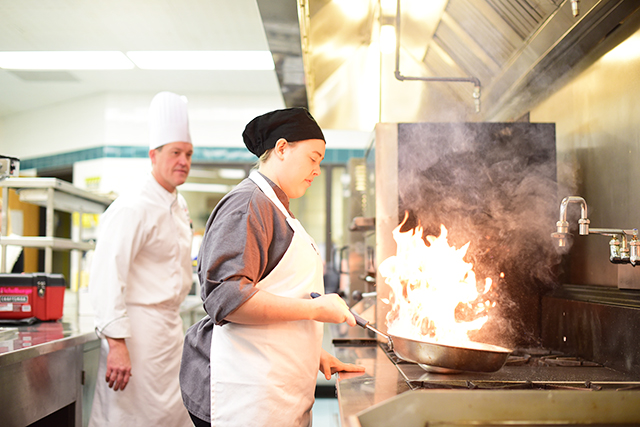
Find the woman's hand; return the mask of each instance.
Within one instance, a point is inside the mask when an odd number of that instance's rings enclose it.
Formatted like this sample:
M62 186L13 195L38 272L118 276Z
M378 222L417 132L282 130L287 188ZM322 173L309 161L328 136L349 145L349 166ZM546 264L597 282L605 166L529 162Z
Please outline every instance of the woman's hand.
M333 293L320 296L313 300L315 310L313 320L328 323L335 323L337 324L345 322L351 326L356 326L356 321L353 315L350 311L346 303L338 294Z
M323 349L321 353L319 369L324 375L327 380L330 379L332 374L338 372L364 372L365 368L361 366L352 364L345 363L341 361Z

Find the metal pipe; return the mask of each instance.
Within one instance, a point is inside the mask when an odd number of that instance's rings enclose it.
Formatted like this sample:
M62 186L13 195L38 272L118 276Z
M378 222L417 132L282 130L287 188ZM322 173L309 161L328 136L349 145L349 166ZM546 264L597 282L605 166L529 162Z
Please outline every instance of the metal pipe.
M333 250L332 233L332 191L333 187L332 183L333 167L332 165L324 166L325 182L325 216L326 220L325 231L325 260L326 266L328 269L333 262L332 255Z
M578 4L579 0L570 0L572 12L573 16L576 17L579 15L579 8Z
M55 230L54 227L54 188L50 186L47 190L46 213L45 211L46 219L45 232L45 236L53 239ZM52 246L46 246L45 249L45 265L44 267L45 273L51 273L53 268L53 250Z
M1 215L1 235L0 239L9 235L8 228L9 206L9 187L2 187L2 199L3 207L0 213ZM0 273L7 273L7 245L1 245L1 246Z
M474 84L474 91L473 95L476 113L480 112L481 81L475 77L417 77L403 76L400 72L399 68L400 68L399 60L400 56L400 32L401 25L400 0L397 0L396 19L396 41L395 64L395 70L394 75L397 80L402 81L408 80L409 81L425 81L429 82L433 81L442 82L469 82Z

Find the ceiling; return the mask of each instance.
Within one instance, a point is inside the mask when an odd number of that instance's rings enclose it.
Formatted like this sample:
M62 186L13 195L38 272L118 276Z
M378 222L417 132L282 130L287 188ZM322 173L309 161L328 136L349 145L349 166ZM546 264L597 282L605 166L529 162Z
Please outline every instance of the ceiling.
M308 106L322 126L329 129L371 130L376 122L395 121L507 120L517 118L535 101L622 26L640 9L638 0L579 0L580 15L573 17L570 0L400 0L401 14L396 17L397 0L391 0L391 7L383 8L383 0L0 0L0 51L37 50L271 50L276 71L149 71L138 69L115 71L0 71L0 117L103 92L151 92L169 89L181 93L268 95L281 98L287 106ZM380 53L380 27L386 23L400 29L400 50L385 54ZM481 82L480 113L475 111L473 83L440 82L440 78L472 77ZM398 80L398 75L416 80Z
M153 92L171 90L181 93L237 94L282 96L291 104L305 102L304 87L296 4L295 0L284 1L260 0L154 0L0 0L0 51L76 51L113 50L117 51L150 50L178 51L183 50L269 50L271 44L277 71L157 71L140 69L107 71L29 71L0 69L0 117L103 92Z

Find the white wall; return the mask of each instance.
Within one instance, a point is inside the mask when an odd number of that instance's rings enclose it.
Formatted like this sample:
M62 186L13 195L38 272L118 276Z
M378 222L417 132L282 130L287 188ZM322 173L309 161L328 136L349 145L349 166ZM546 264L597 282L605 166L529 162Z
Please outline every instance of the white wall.
M110 92L83 98L23 113L6 116L0 119L0 154L13 156L23 159L39 157L103 146L146 146L148 139L147 116L149 104L155 93L123 93ZM275 109L284 108L282 98L265 95L212 95L204 93L187 94L192 139L195 146L210 147L243 147L242 132L247 123L256 116ZM151 169L149 159L121 158L102 158L76 162L73 169L74 186L104 194L111 193L120 194L133 182L141 182ZM364 149L371 143L372 133L352 130L330 130L324 130L328 149Z
M27 113L10 115L0 119L0 153L10 155L21 158L35 157L98 146L103 144L105 125L104 117L105 101L105 95L98 95L93 97L81 98L69 102L33 110Z
M0 153L21 158L32 158L107 145L128 146L145 146L148 140L147 119L148 106L155 93L104 93L22 113L6 116L0 119ZM267 95L227 96L186 93L189 103L190 127L194 146L242 146L241 134L247 122L257 115L275 109L284 108L282 98Z
M131 158L103 158L77 162L73 165L73 183L76 187L102 194L114 193L116 195L122 194L123 192L131 187L133 183L142 183L151 171L151 164L149 159Z

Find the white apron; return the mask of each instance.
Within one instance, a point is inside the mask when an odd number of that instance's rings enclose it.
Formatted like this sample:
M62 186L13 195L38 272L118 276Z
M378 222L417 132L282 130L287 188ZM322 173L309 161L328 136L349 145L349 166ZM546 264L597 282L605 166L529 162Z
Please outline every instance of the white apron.
M125 297L112 298L110 289L119 281L120 269L128 272L126 313L130 327L130 337L125 339L130 356L133 375L124 391L113 391L105 381L107 359L109 348L106 338L101 340L101 354L89 427L118 427L141 426L184 427L193 426L182 400L178 380L184 332L179 312L180 306L191 285L191 267L190 263L191 231L186 203L181 203L180 197L166 192L152 177L139 196L149 203L137 204L130 202L125 205L147 210L147 221L138 226L151 230L145 233L134 233L130 230L131 224L123 224L122 219L115 223L103 221L104 233L131 233L132 244L120 239L105 239L102 244L113 244L93 262L102 264L93 280L110 284L94 289L96 302L104 301L103 307L96 305L96 311L102 314L101 318L110 319L119 315L115 308L124 306ZM131 263L125 266L118 258L127 247L142 246L135 257L125 257ZM171 216L161 209L171 203Z
M230 323L214 327L211 348L211 427L248 426L311 426L311 416L322 342L322 323L314 321L304 320L265 325L251 326ZM292 242L279 263L256 287L277 295L295 298L310 298L310 292L323 293L323 268L321 258L313 240L298 221L290 216L267 181L256 171L249 176L283 213L294 232Z
M91 422L90 427L107 426L144 426L187 427L193 425L182 402L178 381L183 335L182 319L175 308L128 306L128 314L131 319L132 329L132 337L126 339L132 366L132 376L125 390L115 392L107 387L105 380L106 368L106 359L109 349L107 339L101 339L101 361L98 371ZM136 367L145 366L145 369L136 369ZM150 359L149 354L155 355Z

